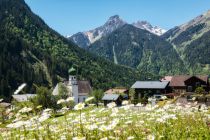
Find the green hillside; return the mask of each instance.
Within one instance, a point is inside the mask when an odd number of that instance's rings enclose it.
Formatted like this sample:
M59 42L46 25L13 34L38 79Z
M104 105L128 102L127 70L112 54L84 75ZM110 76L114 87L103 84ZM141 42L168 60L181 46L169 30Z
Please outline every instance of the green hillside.
M185 63L186 67L190 70L191 74L210 74L210 58L209 60L210 52L210 38L209 40L210 34L210 11L207 12L186 23L170 30L163 35L162 38L173 44L180 56L183 60Z
M43 20L31 12L30 8L25 3L23 0L0 0L0 46L2 51L0 51L0 77L1 83L0 92L0 96L10 97L10 96L18 86L24 82L28 85L25 91L27 93L33 93L35 89L33 85L52 87L60 80L64 78L68 78L68 69L73 65L77 65L78 69L78 74L80 79L84 78L90 80L94 87L103 89L114 86L129 86L136 80L145 77L138 72L126 67L120 66L88 53L67 40L46 25Z

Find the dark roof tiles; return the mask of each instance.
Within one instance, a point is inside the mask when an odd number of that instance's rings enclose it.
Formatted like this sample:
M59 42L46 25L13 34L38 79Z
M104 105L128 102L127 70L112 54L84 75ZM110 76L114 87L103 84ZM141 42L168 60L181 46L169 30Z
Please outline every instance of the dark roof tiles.
M165 89L169 83L168 81L162 81L164 82L160 81L139 81L135 82L132 86L132 88L137 89Z

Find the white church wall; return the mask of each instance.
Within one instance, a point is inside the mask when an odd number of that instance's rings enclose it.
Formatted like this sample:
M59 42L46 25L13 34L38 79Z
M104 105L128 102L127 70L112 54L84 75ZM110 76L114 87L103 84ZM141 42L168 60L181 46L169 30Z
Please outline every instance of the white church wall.
M79 102L84 102L87 97L87 96L82 95L84 96L79 96Z

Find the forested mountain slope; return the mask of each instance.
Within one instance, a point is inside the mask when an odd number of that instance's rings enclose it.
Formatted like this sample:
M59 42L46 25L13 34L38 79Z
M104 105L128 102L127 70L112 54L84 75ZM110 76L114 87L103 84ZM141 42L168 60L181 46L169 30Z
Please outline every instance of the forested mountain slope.
M140 29L128 24L127 24L105 37L103 37L99 40L94 43L89 47L89 51L105 58L114 62L118 64L125 65L134 68L136 68L141 71L145 71L159 75L163 75L182 74L187 72L183 63L176 51L171 44L167 42L159 37L145 30Z
M25 91L27 93L33 93L35 89L33 85L52 87L58 81L64 78L68 78L68 70L72 65L76 65L78 68L78 75L80 79L84 78L90 80L95 88L107 88L113 86L129 86L136 80L141 78L140 73L136 72L136 71L126 67L116 65L110 62L91 54L80 48L63 37L47 26L42 19L32 13L30 9L23 0L0 0L0 45L1 49L0 54L0 77L1 83L0 92L0 96L10 97L10 96L19 85L25 82L28 85Z
M172 29L165 33L162 37L163 38L172 44L179 54L182 59L185 63L186 67L190 70L191 74L197 73L202 74L210 74L210 57L209 59L210 53L210 11L207 12L182 25L176 27Z

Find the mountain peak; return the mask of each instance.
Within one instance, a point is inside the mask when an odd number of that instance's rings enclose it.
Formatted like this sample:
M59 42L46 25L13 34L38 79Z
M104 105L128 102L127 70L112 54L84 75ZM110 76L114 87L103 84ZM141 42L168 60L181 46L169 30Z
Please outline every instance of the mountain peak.
M155 26L153 27L149 22L145 21L136 21L138 22L134 22L132 25L138 28L146 30L150 32L159 36L165 33L167 31L157 26Z
M84 32L81 34L76 34L71 37L72 40L81 47L84 48L88 47L87 45L91 44L105 36L106 36L114 31L119 28L128 23L122 19L121 19L119 15L114 15L110 17L109 17L105 24L97 28ZM134 26L138 28L146 30L150 32L159 36L166 32L167 31L156 26L154 28L149 22L145 21L138 21L135 23L133 23L133 27ZM84 41L85 39L85 43Z
M111 16L107 21L104 26L114 25L118 25L121 24L119 25L124 24L127 23L121 19L119 15L113 15L115 16Z
M114 15L110 17L109 16L109 20L120 19L120 16L118 15Z
M76 44L80 44L79 46L81 46L84 48L86 48L89 44L93 43L98 40L102 37L107 35L111 33L117 29L121 27L125 24L127 23L121 19L119 15L113 15L115 16L111 16L104 25L101 26L92 30L87 31L82 33L83 34L76 34L71 37ZM83 43L82 43L83 41L84 40L87 42ZM81 44L81 43L84 44L82 45Z

